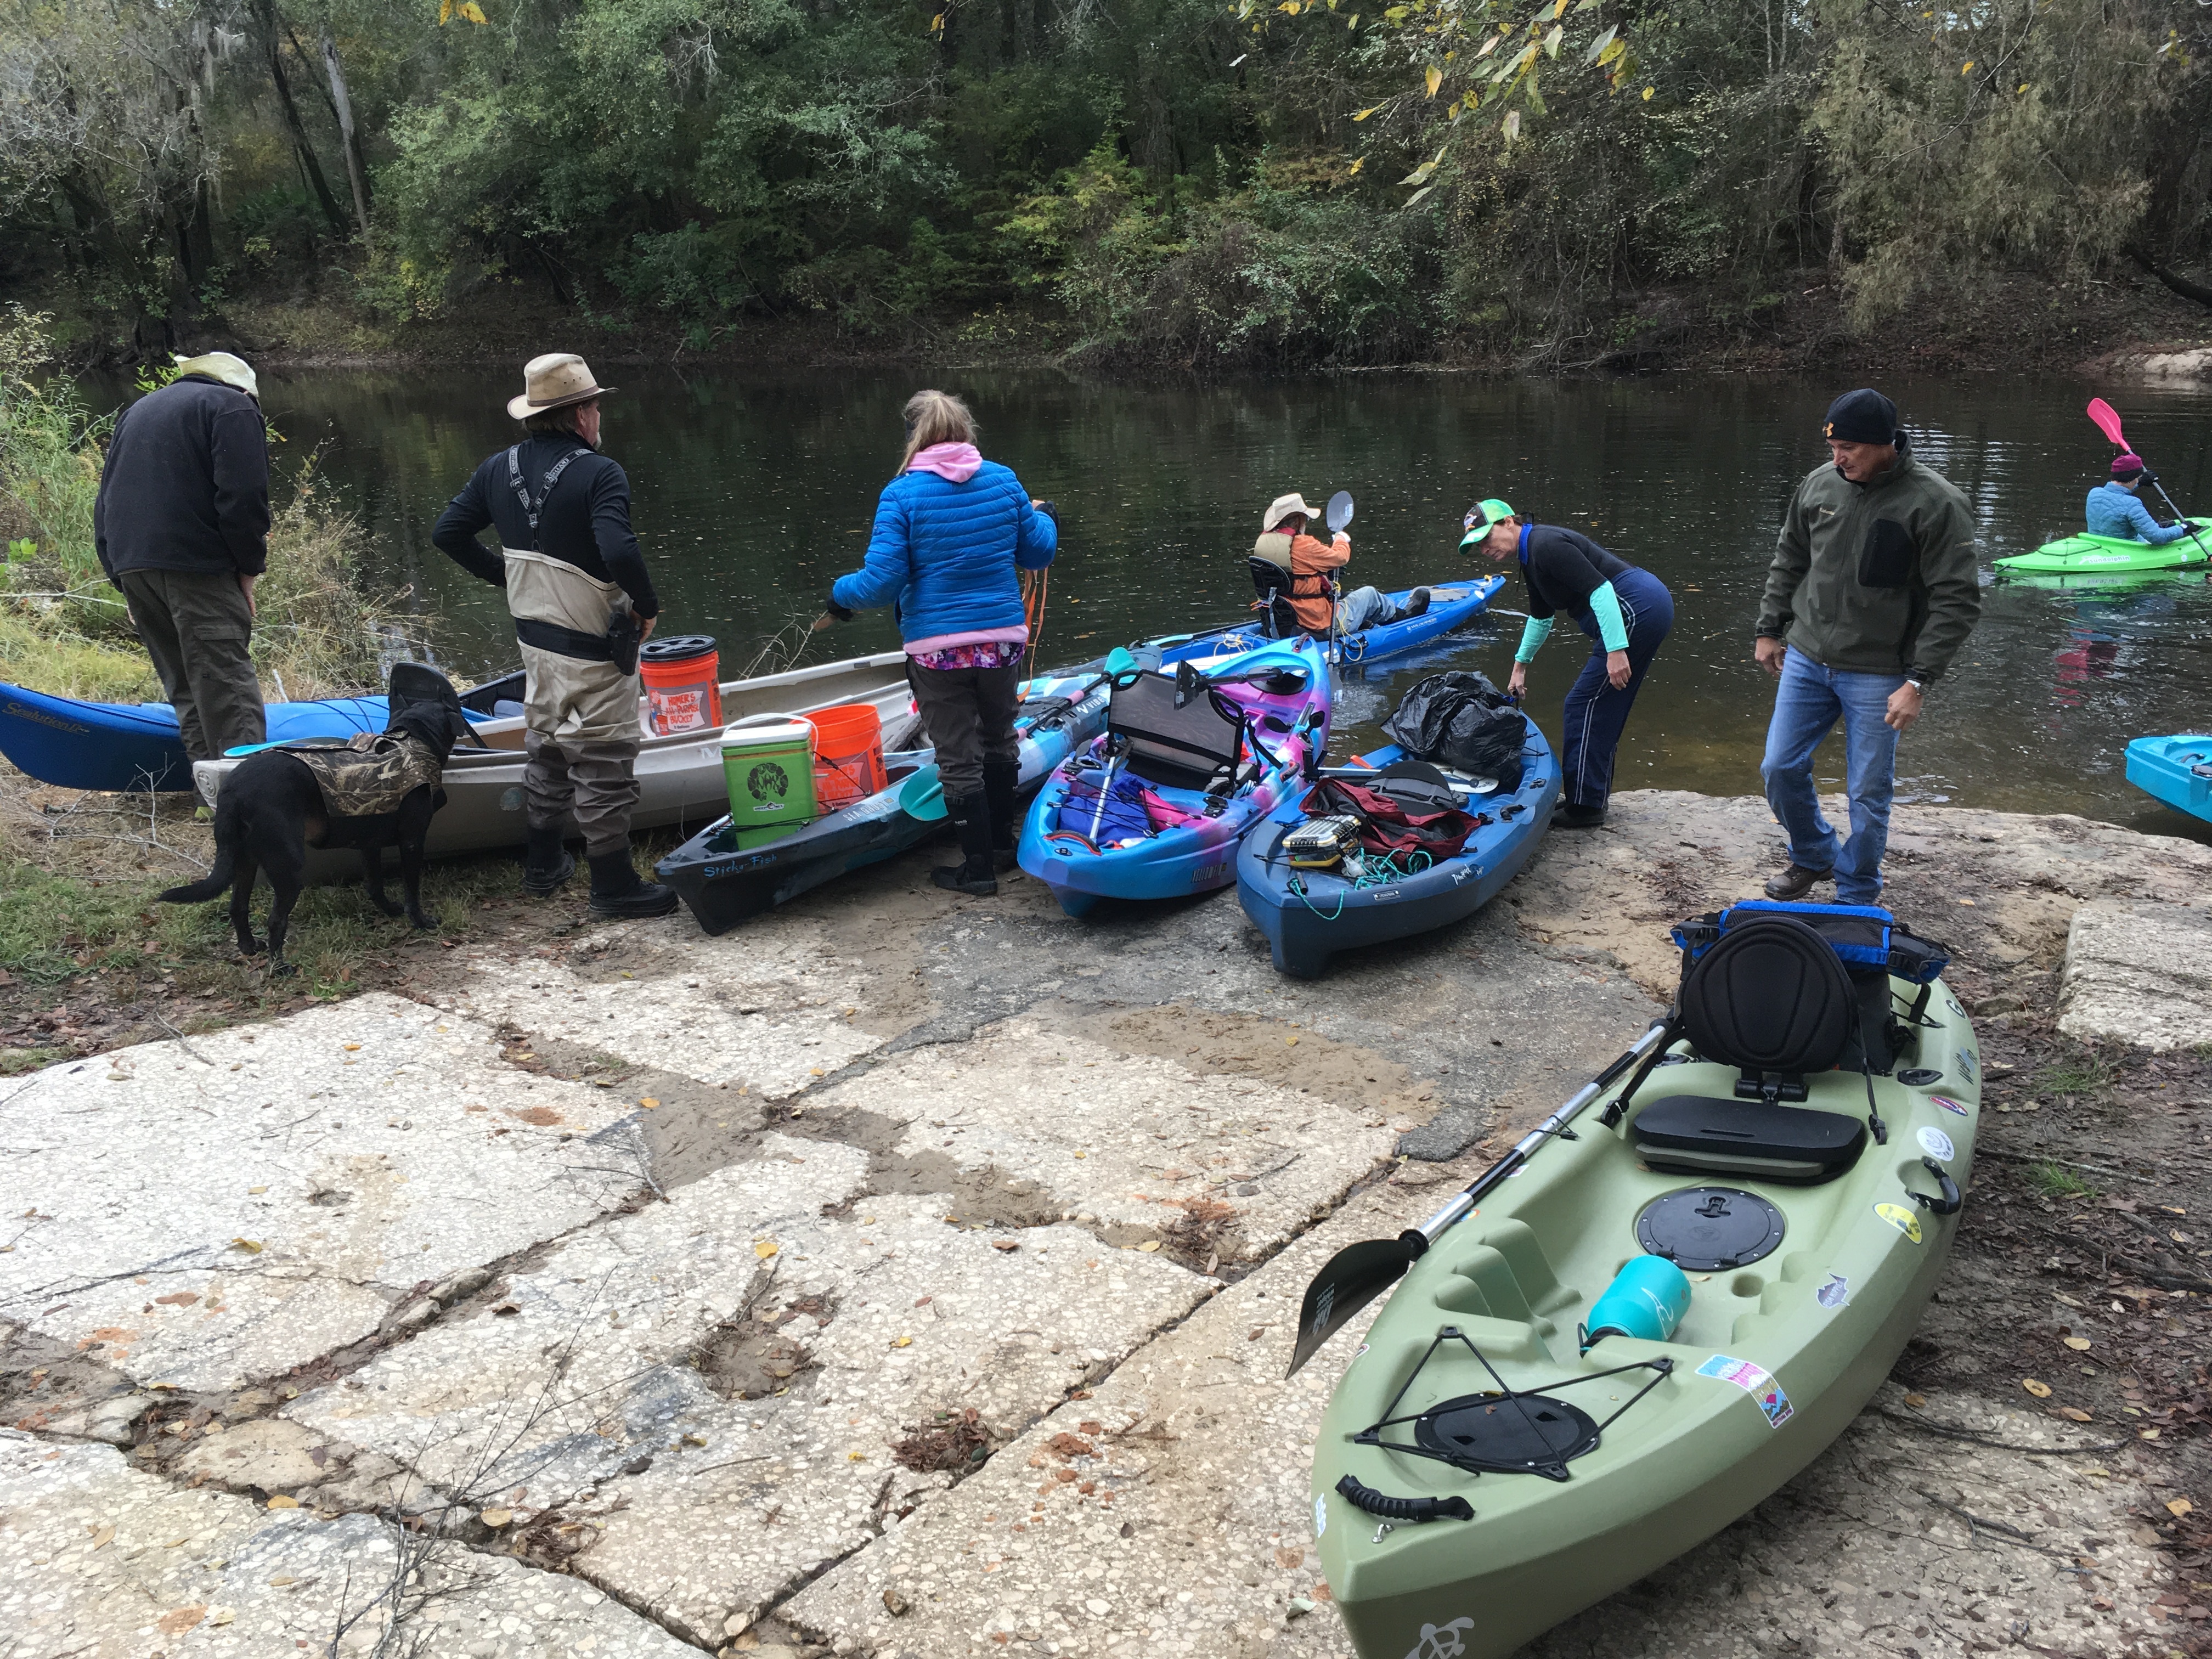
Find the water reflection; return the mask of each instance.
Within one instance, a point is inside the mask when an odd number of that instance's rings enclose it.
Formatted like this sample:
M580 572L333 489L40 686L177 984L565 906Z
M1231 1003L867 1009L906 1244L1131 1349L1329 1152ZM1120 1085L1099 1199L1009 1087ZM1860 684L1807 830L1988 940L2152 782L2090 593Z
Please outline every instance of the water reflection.
M1499 494L1533 516L1578 527L1668 583L1679 622L1645 687L1619 766L1618 786L1753 792L1772 686L1748 659L1759 593L1784 503L1820 454L1816 422L1836 386L1796 380L1677 376L1613 382L1489 381L1445 376L1357 375L1206 387L1102 386L1042 372L729 374L597 365L620 389L607 404L607 447L631 473L640 536L676 629L719 635L726 659L791 617L817 611L832 579L859 562L875 497L900 449L899 404L916 383L943 383L972 398L987 451L1060 506L1063 538L1043 654L1070 661L1137 635L1231 620L1251 598L1243 561L1266 502L1284 490L1356 492L1354 579L1394 588L1468 573L1455 550L1461 514L1478 496ZM2171 830L2184 822L2124 786L2121 753L2130 736L2201 725L2212 708L2212 591L2198 575L2117 589L1985 585L1982 624L1899 754L1903 795L2013 809L2073 811ZM334 372L264 374L265 400L295 457L311 449L374 531L380 569L437 618L443 656L460 670L485 672L514 656L499 599L429 547L428 527L480 458L516 435L501 407L520 371ZM1917 453L1965 489L1981 525L1984 562L2079 528L2082 493L2102 476L2109 448L2081 412L2089 390L2069 380L1886 381L1916 435ZM2211 395L2131 389L2110 392L2176 500L2201 512L2212 501ZM1374 670L1347 685L1340 729L1362 743L1430 661ZM1534 665L1530 708L1552 735L1580 654L1565 635ZM1448 660L1504 675L1518 624L1501 617L1456 641ZM817 652L857 653L896 642L888 613L876 612L822 638ZM1499 603L1521 608L1517 575Z

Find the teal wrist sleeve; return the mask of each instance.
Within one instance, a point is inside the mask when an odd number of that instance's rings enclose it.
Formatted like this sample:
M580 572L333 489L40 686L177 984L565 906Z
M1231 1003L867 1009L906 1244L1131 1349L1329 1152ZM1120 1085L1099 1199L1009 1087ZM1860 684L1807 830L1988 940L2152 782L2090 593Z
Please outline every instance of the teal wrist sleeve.
M1525 619L1523 632L1515 653L1515 661L1525 664L1532 660L1549 636L1553 624L1552 617L1538 618L1532 616Z
M1628 634L1617 594L1612 584L1608 581L1600 585L1590 595L1590 606L1598 621L1601 642L1608 652L1625 651L1628 648Z

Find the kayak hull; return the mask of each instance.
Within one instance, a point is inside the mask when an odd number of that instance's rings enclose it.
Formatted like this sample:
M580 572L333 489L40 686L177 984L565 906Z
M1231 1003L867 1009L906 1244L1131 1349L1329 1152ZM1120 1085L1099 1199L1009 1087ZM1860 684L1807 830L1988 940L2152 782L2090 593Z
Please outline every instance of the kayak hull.
M2137 738L2127 744L2124 773L2129 782L2167 805L2212 823L2212 735L2179 734Z
M2199 533L2154 547L2132 539L2079 534L2043 544L2032 552L1995 560L1995 568L2006 573L2061 574L2112 574L2175 569L2206 564L2212 544L2212 520L2199 518L2186 520Z
M1469 810L1489 814L1498 821L1478 828L1462 854L1388 884L1360 889L1335 871L1296 871L1282 858L1281 839L1305 821L1301 791L1244 840L1237 859L1238 897L1244 911L1268 941L1275 969L1292 978L1322 977L1338 952L1440 929L1464 921L1486 903L1523 869L1547 828L1559 794L1559 772L1547 744L1533 721L1528 721L1522 784L1515 794L1474 797ZM1407 757L1394 744L1358 757L1358 762L1379 769Z
M457 746L441 778L448 799L432 818L425 843L428 856L441 857L520 846L526 841L524 722L519 715L479 722L473 729L489 747ZM846 702L872 702L881 715L887 751L908 748L914 722L903 654L894 651L721 685L722 710L726 722L769 711L799 714ZM641 793L630 821L635 830L711 822L728 811L719 727L645 738L635 767ZM307 876L317 884L358 877L361 860L352 852L310 848ZM230 757L194 765L193 777L207 805L215 806L223 782L240 761ZM563 830L571 838L579 832L571 821Z
M0 752L26 775L42 783L72 789L116 792L182 790L192 787L191 769L173 707L168 703L113 704L57 696L9 684L0 684ZM359 732L382 732L388 722L387 699L380 696L269 704L264 708L269 741L349 737Z
M1348 635L1333 646L1324 638L1323 649L1334 651L1330 660L1346 665L1380 660L1427 645L1478 617L1504 586L1504 576L1496 574L1431 586L1431 605L1421 616ZM1255 620L1196 633L1158 636L1133 647L1142 661L1155 648L1163 665L1254 649L1273 641ZM1404 604L1413 590L1406 588L1388 594L1394 604Z
M1302 775L1307 755L1326 747L1330 679L1320 643L1308 641L1288 646L1268 641L1266 649L1295 652L1310 671L1305 685L1295 694L1250 693L1251 706L1279 720L1286 732L1316 711L1320 721L1308 736L1273 733L1267 738L1277 762L1226 801L1212 801L1198 792L1162 787L1157 793L1182 810L1212 814L1157 831L1132 845L1098 849L1054 832L1079 775L1099 775L1104 770L1103 738L1095 739L1047 777L1026 817L1016 854L1020 868L1045 884L1069 916L1086 915L1102 898L1164 900L1209 892L1235 882L1238 842L1251 828L1303 787ZM1204 659L1211 672L1230 671L1237 658Z
M847 872L883 861L941 833L949 824L931 749L885 756L888 787L841 812L826 815L780 839L750 848L738 847L733 826L726 815L660 860L657 877L675 890L705 933L715 936ZM1033 696L1022 714L1020 788L1032 787L1103 724L1109 696L1103 682L1030 681Z
M1370 1328L1332 1399L1317 1441L1313 1489L1324 1577L1362 1659L1400 1659L1449 1631L1466 1659L1501 1659L1545 1630L1655 1571L1740 1517L1819 1455L1873 1395L1908 1340L1943 1270L1958 1223L1914 1203L1938 1186L1921 1160L1932 1156L1961 1188L1967 1182L1979 1112L1978 1050L1966 1016L1939 981L1916 1045L1898 1063L1943 1073L1923 1089L1875 1079L1889 1140L1866 1146L1851 1170L1817 1187L1644 1168L1628 1125L1607 1129L1594 1108L1577 1121L1576 1139L1550 1138L1410 1269ZM1780 1210L1785 1231L1771 1252L1735 1269L1692 1270L1689 1310L1668 1341L1610 1335L1583 1356L1577 1330L1621 1265L1641 1255L1637 1218L1657 1197L1713 1185L1753 1194ZM1419 1363L1446 1328L1462 1333L1508 1384L1580 1406L1601 1423L1595 1448L1567 1462L1564 1481L1530 1473L1476 1474L1354 1437L1381 1420L1498 1387L1464 1346L1449 1339L1424 1368ZM1462 1497L1474 1516L1386 1529L1335 1490L1346 1474L1389 1496ZM1638 1110L1668 1094L1729 1097L1735 1070L1693 1060L1657 1070L1638 1094ZM1832 1072L1812 1079L1810 1106L1863 1117L1864 1085L1857 1075ZM1671 1370L1575 1378L1663 1358Z

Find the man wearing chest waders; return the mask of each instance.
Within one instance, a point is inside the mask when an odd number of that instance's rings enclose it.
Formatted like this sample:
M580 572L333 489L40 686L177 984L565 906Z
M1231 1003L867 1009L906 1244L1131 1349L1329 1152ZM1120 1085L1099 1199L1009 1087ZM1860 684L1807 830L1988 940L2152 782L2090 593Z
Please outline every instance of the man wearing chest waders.
M526 393L507 405L526 434L519 444L489 457L444 511L433 532L434 544L476 576L504 588L526 670L525 801L529 839L522 887L532 896L550 896L574 873L574 859L563 849L564 820L573 816L590 863L592 911L613 917L658 917L677 908L673 890L640 880L630 860L629 818L641 793L635 770L641 738L636 676L639 645L652 633L659 606L630 525L628 480L621 466L599 453L601 388L580 356L553 353L526 365ZM487 526L496 528L501 546L495 556L476 538Z

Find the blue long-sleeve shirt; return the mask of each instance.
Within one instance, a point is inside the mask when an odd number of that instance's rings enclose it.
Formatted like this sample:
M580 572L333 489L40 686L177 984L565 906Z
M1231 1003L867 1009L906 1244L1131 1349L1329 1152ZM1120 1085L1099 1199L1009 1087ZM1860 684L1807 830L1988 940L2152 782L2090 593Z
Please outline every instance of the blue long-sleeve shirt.
M2161 527L2137 496L2114 480L2088 490L2084 510L2088 534L2122 539L2136 539L2153 546L2166 544L2189 533L2185 524Z

